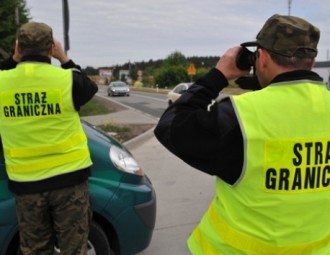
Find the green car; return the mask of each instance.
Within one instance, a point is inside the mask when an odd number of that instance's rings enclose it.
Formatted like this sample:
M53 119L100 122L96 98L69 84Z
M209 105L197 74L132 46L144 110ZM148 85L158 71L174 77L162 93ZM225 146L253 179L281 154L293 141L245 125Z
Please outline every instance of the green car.
M86 133L93 163L92 174L89 180L89 190L91 195L93 210L93 219L90 230L88 243L89 249L88 254L104 255L123 254L135 254L147 248L150 243L155 225L156 213L156 197L154 189L150 181L140 168L130 152L112 137L97 129L82 120L83 127ZM7 177L5 169L3 156L1 151L0 163L0 255L16 255L19 244L19 238L14 197L7 187Z

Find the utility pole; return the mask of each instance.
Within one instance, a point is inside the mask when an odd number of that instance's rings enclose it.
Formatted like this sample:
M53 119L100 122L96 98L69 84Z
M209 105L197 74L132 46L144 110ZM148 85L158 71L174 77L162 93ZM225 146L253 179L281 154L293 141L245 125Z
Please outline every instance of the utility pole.
M288 0L288 14L290 17L291 13L291 8L292 0Z
M19 1L18 0L16 1L15 12L15 22L17 27L19 27L19 21L20 23L19 16Z
M62 0L63 19L63 23L64 39L64 48L66 54L69 49L70 49L69 38L69 13L68 0Z

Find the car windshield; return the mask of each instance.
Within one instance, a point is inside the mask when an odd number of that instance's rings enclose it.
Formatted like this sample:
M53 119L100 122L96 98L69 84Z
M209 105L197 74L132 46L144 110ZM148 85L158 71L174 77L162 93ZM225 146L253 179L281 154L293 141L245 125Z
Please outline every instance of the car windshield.
M126 87L128 86L124 83L113 83L112 86L115 87Z
M180 84L175 87L173 91L176 93L182 93L188 89L192 84L193 83L182 83L184 84Z

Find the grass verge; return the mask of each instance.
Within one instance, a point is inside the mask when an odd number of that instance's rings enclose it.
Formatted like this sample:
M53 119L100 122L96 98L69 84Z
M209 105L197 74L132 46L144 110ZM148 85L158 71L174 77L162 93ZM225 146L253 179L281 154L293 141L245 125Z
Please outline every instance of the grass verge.
M116 138L120 142L122 143L131 139L145 132L154 126L153 124L120 124L110 121L102 125L98 125L97 127L107 133ZM102 115L115 112L120 111L124 109L123 107L108 100L100 97L96 96L85 105L81 109L79 113L81 117L87 116Z
M107 105L103 103L95 97L94 97L80 109L79 114L81 117L85 116L89 116L98 115L107 114L112 112L112 109L106 106Z

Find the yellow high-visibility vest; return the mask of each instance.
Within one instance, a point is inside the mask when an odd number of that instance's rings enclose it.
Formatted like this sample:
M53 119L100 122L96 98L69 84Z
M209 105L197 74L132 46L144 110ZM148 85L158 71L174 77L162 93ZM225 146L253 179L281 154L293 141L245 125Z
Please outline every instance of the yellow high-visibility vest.
M92 164L87 143L87 139L82 127L79 116L74 107L72 96L72 71L59 68L47 63L22 62L15 69L0 72L0 133L3 145L6 167L9 179L18 182L36 181L86 168Z
M279 83L271 85L259 91L231 97L239 121L244 141L244 163L242 175L235 185L229 185L217 177L216 182L216 195L208 210L188 240L188 246L193 255L216 255L221 254L228 255L321 255L330 254L330 99L330 93L324 84L308 81L297 81L290 83Z

